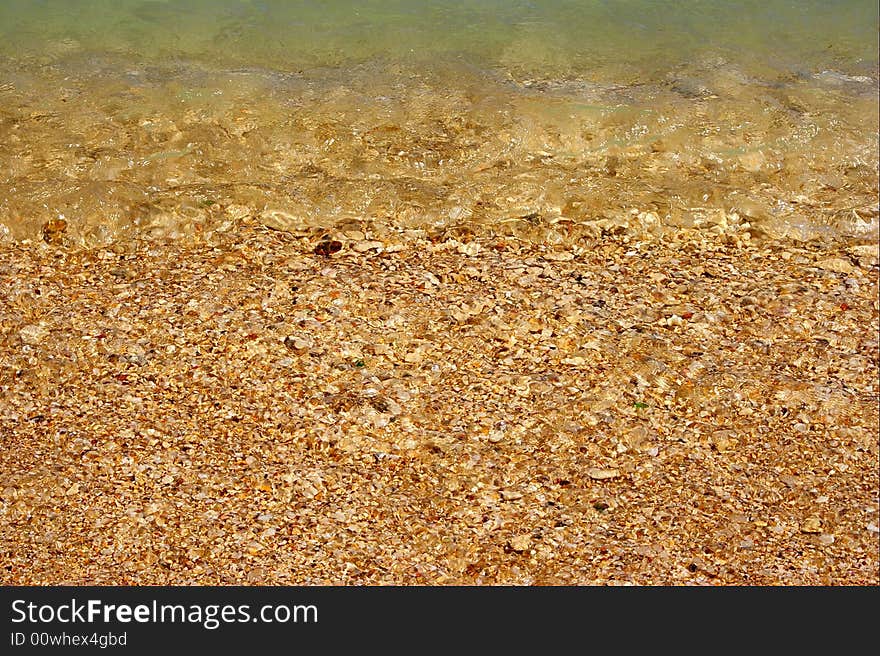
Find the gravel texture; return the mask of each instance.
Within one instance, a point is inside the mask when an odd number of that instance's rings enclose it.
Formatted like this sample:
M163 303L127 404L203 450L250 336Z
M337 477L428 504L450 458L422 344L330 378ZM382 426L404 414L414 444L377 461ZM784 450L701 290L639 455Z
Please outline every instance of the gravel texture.
M48 227L43 242L0 245L0 584L407 584L878 585L878 274L876 244L834 247L679 233L643 240L605 230L552 246L501 236L359 230L295 235L247 222L210 242L135 243L88 251L63 245L63 226Z

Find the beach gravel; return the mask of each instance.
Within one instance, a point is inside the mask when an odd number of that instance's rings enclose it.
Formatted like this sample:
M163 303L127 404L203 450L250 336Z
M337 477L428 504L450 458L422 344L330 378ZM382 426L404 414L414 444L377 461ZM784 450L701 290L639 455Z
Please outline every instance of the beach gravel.
M878 269L871 245L858 251L793 242L692 239L685 235L643 240L605 233L555 246L495 236L460 237L409 233L298 236L252 224L211 242L148 242L83 251L48 241L0 246L0 584L225 585L404 584L878 585Z

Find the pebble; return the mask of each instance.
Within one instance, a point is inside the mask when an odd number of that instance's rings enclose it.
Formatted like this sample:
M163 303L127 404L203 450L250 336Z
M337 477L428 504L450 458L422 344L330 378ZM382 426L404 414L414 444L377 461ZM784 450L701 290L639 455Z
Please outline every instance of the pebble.
M43 225L42 232L43 240L49 244L58 245L62 243L64 238L64 234L68 226L67 221L60 217L59 218L50 220L45 224Z
M384 400L385 405L389 413L394 416L399 416L403 411L402 407L398 403L392 399L386 397Z
M822 528L821 521L819 518L814 516L809 518L804 521L800 528L801 532L811 534L820 533Z
M841 258L827 258L817 262L816 265L820 268L829 271L846 274L850 273L854 270L854 266L848 260Z
M525 552L531 548L532 538L530 534L521 534L510 539L509 544L511 549L516 552Z
M40 344L45 338L49 332L45 326L34 324L25 326L19 330L19 336L25 344L34 346Z
M572 261L575 256L571 251L553 251L543 255L544 259L552 261L556 261L563 262Z
M416 349L416 350L406 353L404 357L404 361L408 363L415 364L421 363L424 359L424 354L421 349Z
M493 430L487 435L487 440L492 443L496 443L501 442L504 438L504 432L500 430Z
M880 245L876 244L865 244L850 247L848 251L859 260L860 266L865 267L876 265L880 259Z
M299 337L288 336L284 340L284 345L293 350L301 351L309 349L313 346L312 340Z
M477 255L481 252L481 247L479 243L473 241L468 243L459 245L456 252L472 257Z
M306 223L304 217L297 213L290 213L286 211L278 209L267 209L260 214L258 218L261 223L267 227L286 232L294 232L304 227Z
M616 478L620 476L619 470L615 469L590 468L586 470L589 477L595 480L603 480Z
M381 251L385 248L383 242L379 241L366 240L362 241L356 242L352 248L359 253L364 253L371 250Z
M356 242L360 242L366 240L366 236L363 231L355 229L349 230L343 230L342 232L345 237L352 241Z

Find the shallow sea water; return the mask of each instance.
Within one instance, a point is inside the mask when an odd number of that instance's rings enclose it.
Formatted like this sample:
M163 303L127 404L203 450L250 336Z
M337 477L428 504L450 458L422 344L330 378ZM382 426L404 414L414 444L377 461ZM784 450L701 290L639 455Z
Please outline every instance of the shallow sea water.
M62 238L66 242L93 246L127 238L172 238L230 229L245 216L293 232L315 226L378 225L394 228L499 230L537 239L564 240L586 226L655 233L684 226L806 240L876 240L878 235L878 16L875 2L648 0L617 0L290 2L279 0L5 0L0 6L0 239Z

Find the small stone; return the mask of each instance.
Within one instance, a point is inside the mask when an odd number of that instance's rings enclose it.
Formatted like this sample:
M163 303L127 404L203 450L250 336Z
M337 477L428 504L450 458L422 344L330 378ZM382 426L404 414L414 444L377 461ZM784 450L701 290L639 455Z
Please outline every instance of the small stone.
M756 173L760 171L766 167L767 163L766 157L762 151L758 150L742 154L738 158L743 168L749 172Z
M32 346L40 344L48 334L49 331L44 326L35 324L33 325L27 325L20 329L19 334L24 343Z
M619 470L615 469L588 468L587 472L589 477L595 480L601 480L612 479L620 476Z
M421 363L424 359L424 354L418 349L417 349L404 355L404 359L407 363L416 364Z
M277 230L287 232L295 232L300 229L305 225L305 218L297 214L292 214L280 209L269 209L264 211L259 215L258 220L267 227ZM235 206L231 206L227 208L226 213L232 221L239 220L251 214L251 210Z
M311 348L313 344L311 340L300 337L288 336L283 341L284 345L289 349L298 351L302 351Z
M462 254L472 257L477 255L481 251L481 247L479 243L475 242L468 242L470 243L458 245L457 251Z
M57 245L63 243L64 234L68 226L67 222L64 218L58 217L60 218L50 220L43 225L42 230L42 236L44 241L50 244Z
M731 496L730 493L726 491L723 487L719 486L712 486L712 490L716 496L725 501L730 500Z
M713 433L711 440L712 445L719 453L723 453L736 446L737 440L734 436L733 431L725 430L720 430Z
M801 532L806 533L812 534L821 532L821 520L817 517L813 516L804 521L800 528Z
M819 543L825 546L829 546L835 542L835 536L831 534L821 534L818 539Z
M856 258L857 258L861 267L867 267L876 265L880 259L880 245L876 244L867 244L849 247L848 252Z
M529 550L531 546L531 541L532 539L530 534L521 534L510 539L509 543L511 550L518 552L523 552Z
M574 259L574 254L569 251L554 251L552 252L546 253L543 255L544 259L552 261L562 261L560 262L570 261Z
M342 242L337 240L325 239L317 244L313 252L322 257L329 257L333 254L339 252L343 246Z
M521 499L523 496L523 494L517 491L513 490L502 490L501 495L502 493L502 498L509 501Z
M825 270L834 272L847 274L852 272L854 269L853 265L848 260L841 258L827 258L817 262L816 266Z
M380 241L364 240L366 241L360 241L354 244L353 248L356 252L363 253L372 250L380 251L384 249L384 244Z
M109 270L109 274L117 278L130 280L136 277L135 272L129 268L123 267L117 267Z
M317 488L308 482L302 482L299 487L301 494L308 499L314 498L319 492Z
M472 215L472 211L466 208L459 206L454 206L449 210L448 215L451 220L456 221L467 218Z
M394 416L399 416L403 411L402 407L395 400L385 397L384 402L388 412L389 413Z

